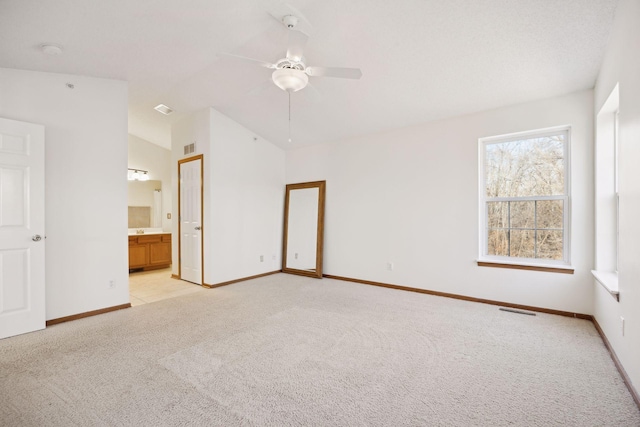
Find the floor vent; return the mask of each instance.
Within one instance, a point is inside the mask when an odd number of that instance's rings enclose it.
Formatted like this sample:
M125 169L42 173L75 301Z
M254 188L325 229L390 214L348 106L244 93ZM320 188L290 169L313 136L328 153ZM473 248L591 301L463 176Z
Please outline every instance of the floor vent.
M195 152L195 142L184 146L184 155L186 155L191 154Z
M514 313L523 314L532 316L536 316L536 313L529 312L515 309L506 308L500 307L499 310Z

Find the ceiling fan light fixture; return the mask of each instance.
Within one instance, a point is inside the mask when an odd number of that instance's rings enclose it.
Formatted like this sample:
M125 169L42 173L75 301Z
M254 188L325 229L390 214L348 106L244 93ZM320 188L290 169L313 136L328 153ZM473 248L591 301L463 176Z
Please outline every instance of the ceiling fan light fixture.
M278 69L273 72L272 77L273 82L282 90L290 92L295 92L300 90L307 86L308 82L308 76L304 71L290 68L285 68L281 69Z

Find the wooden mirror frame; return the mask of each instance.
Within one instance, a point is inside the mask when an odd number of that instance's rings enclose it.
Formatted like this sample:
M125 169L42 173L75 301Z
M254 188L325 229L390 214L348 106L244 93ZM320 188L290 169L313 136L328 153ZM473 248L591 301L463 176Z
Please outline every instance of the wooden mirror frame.
M283 248L282 255L282 272L318 278L322 278L323 254L324 215L325 211L325 203L326 181L315 181L313 182L290 184L286 185L286 191L284 217ZM315 271L296 269L287 267L287 254L288 232L290 194L291 190L309 189L310 188L318 188L318 208L317 227L316 250L316 266Z

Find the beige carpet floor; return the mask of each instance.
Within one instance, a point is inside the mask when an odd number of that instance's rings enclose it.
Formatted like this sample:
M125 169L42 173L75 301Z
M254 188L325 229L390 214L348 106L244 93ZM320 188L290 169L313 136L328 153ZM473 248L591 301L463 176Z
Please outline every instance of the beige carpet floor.
M321 280L278 274L199 293L195 293L50 327L45 330L0 341L0 426L158 426L191 425L222 426L246 425L365 426L640 426L640 414L591 322L544 314L529 316L500 311L493 306L326 279Z

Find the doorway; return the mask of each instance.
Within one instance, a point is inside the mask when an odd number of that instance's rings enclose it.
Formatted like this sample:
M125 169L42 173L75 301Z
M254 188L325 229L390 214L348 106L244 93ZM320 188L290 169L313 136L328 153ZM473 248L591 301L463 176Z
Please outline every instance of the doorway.
M179 268L179 278L200 285L204 284L203 247L203 202L203 154L178 161L178 202Z

